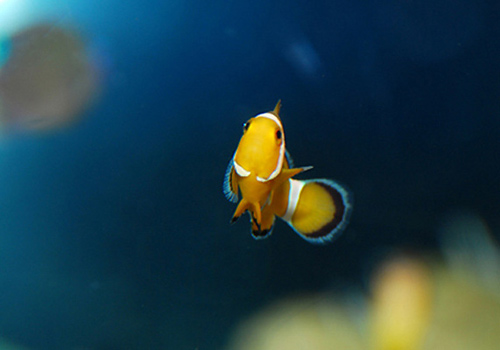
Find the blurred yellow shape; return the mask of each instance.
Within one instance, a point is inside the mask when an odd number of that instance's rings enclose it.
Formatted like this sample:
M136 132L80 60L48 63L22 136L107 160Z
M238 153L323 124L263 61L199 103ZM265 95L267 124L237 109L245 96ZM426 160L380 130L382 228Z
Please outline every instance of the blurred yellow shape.
M309 297L285 300L257 314L241 324L229 342L228 350L332 350L336 349L351 350L359 350L363 349L360 336L353 324L345 321L347 312L324 297Z
M400 257L386 262L375 276L372 285L373 297L370 310L371 344L374 350L408 350L419 349L428 326L430 317L432 293L432 284L429 269L421 262L404 257Z
M296 350L300 349L325 350L373 349L378 350L500 350L500 252L492 234L483 220L478 216L466 212L448 218L441 229L441 234L445 239L444 250L447 256L446 264L436 262L427 265L422 260L404 256L394 257L385 261L376 271L371 282L371 297L364 302L356 299L358 305L367 306L352 310L342 301L353 300L352 296L342 298L304 297L280 302L257 314L241 325L231 339L228 350ZM368 327L358 327L356 320Z
M500 295L489 290L478 284L476 277L464 271L451 273L447 270L443 268L436 271L435 287L436 291L434 305L434 317L428 335L428 340L423 349L428 350L434 349L445 350L493 350L500 349Z
M18 345L6 339L2 338L0 338L0 350L26 350L28 349L20 345Z

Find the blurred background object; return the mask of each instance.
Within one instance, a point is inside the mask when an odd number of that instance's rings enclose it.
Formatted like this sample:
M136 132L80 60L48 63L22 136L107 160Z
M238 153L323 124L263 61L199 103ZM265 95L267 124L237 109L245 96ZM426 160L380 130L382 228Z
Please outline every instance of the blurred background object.
M286 349L295 350L309 349L332 350L337 349L418 350L458 349L463 350L496 350L500 341L500 297L499 250L489 238L490 234L484 223L478 216L465 212L444 218L440 232L445 243L443 248L447 253L448 259L442 263L435 259L430 262L407 253L400 253L385 260L376 268L371 280L369 295L365 301L353 298L353 294L302 296L278 302L255 314L238 326L228 342L228 350ZM472 241L476 242L470 245L457 244L458 241Z
M132 1L110 0L2 0L0 6L0 337L27 348L42 350L95 349L182 349L221 350L238 324L269 325L255 339L271 339L273 332L301 335L320 348L342 341L342 348L374 349L399 347L429 350L449 339L446 345L489 347L497 340L495 319L500 225L499 139L500 131L500 5L499 1L431 0L404 2L397 0L274 0L234 1L170 0ZM273 107L279 98L283 104L281 112L289 151L297 166L314 166L306 176L334 178L351 190L356 202L349 227L331 246L311 247L279 221L269 239L253 241L245 219L230 226L227 221L234 210L221 191L225 169L241 135L242 122ZM461 232L457 238L446 238L445 232ZM322 341L322 327L331 331ZM408 305L402 313L396 302ZM270 326L275 318L282 326ZM478 232L489 232L482 240Z
M0 116L4 128L17 128L25 130L47 130L64 126L74 122L91 103L98 90L98 79L97 70L89 54L85 41L73 30L46 23L33 26L4 39L1 48L4 63L0 70L0 97L2 108Z
M425 349L452 349L465 350L474 349L489 350L497 349L500 342L500 250L497 241L493 239L492 233L482 217L472 210L453 210L445 215L438 230L443 243L447 266L436 266L434 273L435 279L434 316L427 339L427 345Z
M420 349L430 321L431 311L433 304L432 296L433 294L431 276L431 272L428 266L418 260L403 256L390 259L381 265L372 280L371 289L371 302L369 323L371 336L371 348L378 350L415 350Z
M298 350L315 349L320 350L341 349L364 350L363 338L359 335L359 331L349 320L348 310L334 301L334 296L320 295L305 295L280 301L257 313L241 324L229 341L228 350L287 350Z
M3 339L0 339L0 350L28 350L28 348L18 345Z

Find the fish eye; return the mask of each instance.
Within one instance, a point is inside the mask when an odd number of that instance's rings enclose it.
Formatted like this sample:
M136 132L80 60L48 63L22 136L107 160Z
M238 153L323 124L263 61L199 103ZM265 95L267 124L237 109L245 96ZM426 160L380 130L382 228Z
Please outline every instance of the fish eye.
M244 131L248 130L250 123L250 121L248 121L244 123L243 126L243 131L246 132Z
M277 130L276 133L276 135L277 139L281 139L282 138L282 134L281 130Z

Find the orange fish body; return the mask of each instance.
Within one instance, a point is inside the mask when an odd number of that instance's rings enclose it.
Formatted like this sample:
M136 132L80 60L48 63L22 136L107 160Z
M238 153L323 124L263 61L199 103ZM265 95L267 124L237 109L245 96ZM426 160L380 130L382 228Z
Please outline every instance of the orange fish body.
M281 104L279 100L273 111L260 114L248 120L244 125L244 132L235 153L227 169L224 184L224 192L229 201L237 202L241 192L241 199L230 222L236 221L246 210L250 213L253 237L257 239L266 238L272 231L276 215L282 218L303 238L310 242L323 244L329 242L345 228L352 209L352 198L345 189L332 180L321 179L304 181L293 179L295 175L312 167L293 168L291 158L286 150L284 132L279 113Z

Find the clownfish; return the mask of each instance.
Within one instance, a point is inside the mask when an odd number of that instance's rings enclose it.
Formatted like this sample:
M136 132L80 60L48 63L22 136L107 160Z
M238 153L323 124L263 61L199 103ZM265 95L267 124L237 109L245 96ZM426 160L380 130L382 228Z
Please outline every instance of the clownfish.
M236 150L226 170L223 187L224 194L229 201L236 203L241 193L241 199L231 219L232 224L245 212L249 211L252 227L252 236L256 239L266 238L272 233L276 215L288 223L302 238L312 243L323 244L330 242L345 229L353 208L353 201L350 192L333 180L325 179L299 180L292 177L313 167L309 166L294 168L291 157L286 149L284 129L279 114L282 101L278 101L273 111L260 114L243 123L243 133Z

